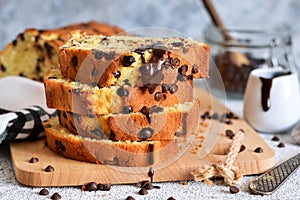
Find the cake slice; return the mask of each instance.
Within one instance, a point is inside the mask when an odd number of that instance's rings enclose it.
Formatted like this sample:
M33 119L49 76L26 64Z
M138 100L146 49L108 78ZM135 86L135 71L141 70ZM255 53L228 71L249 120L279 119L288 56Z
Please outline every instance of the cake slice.
M160 107L156 106L148 107L144 107L141 112L125 114L111 114L100 116L91 116L79 115L75 113L63 111L60 111L58 116L60 124L66 127L71 133L85 137L100 139L106 139L123 141L128 140L134 141L151 140L172 140L176 137L189 137L191 133L194 133L198 126L200 100L195 101L182 104L178 104L170 107Z
M56 29L43 30L33 29L27 29L19 35L0 52L0 77L11 75L28 77L28 78L39 81L43 81L43 78L49 67L58 65L58 47L66 42L71 31L78 30L82 30L89 34L115 35L124 31L116 26L111 26L107 24L94 21L87 23L82 23L71 25Z
M166 84L163 84L158 87L151 93L143 87L136 87L126 84L122 86L115 86L99 88L100 87L85 84L75 81L69 81L62 77L61 73L58 67L53 67L45 77L44 82L46 94L47 106L50 108L54 108L63 111L68 111L83 115L89 115L93 114L98 115L103 115L111 113L119 113L140 112L144 106L149 107L156 105L156 106L165 107L192 101L195 100L195 96L193 92L193 80L189 79L184 81L178 81L170 85Z
M68 129L60 125L57 118L52 118L44 124L47 144L51 150L65 157L81 161L104 164L108 164L129 167L138 167L159 164L174 158L179 151L176 140L166 141L145 141L137 142L125 141L99 140L82 137L69 132Z
M61 71L64 78L99 87L121 86L125 83L135 86L141 87L142 86L148 89L150 93L154 91L157 86L163 82L170 85L177 81L183 81L195 78L204 78L208 77L209 50L209 46L205 44L197 42L191 39L178 38L174 37L170 38L157 38L124 36L116 35L111 37L100 35L93 36L74 32L68 42L60 47L59 54L59 58Z

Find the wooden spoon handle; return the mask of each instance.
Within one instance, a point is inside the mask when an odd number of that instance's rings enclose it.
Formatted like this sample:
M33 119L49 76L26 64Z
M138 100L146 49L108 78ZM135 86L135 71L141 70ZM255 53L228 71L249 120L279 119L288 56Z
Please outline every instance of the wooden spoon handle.
M224 23L222 21L215 9L211 1L212 0L202 0L203 3L211 18L215 26L217 26L221 28L221 29L225 29ZM221 31L222 34L225 40L234 40L234 38L226 31Z

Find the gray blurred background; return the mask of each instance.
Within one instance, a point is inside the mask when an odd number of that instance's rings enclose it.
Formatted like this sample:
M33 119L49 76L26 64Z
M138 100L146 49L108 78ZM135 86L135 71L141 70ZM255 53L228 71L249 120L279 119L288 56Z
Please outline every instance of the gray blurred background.
M96 20L120 26L126 30L143 27L163 27L179 31L194 38L201 39L204 27L211 22L200 0L100 0L42 0L0 0L0 50L19 33L23 31L25 28L34 27L41 29L53 28L66 25L71 23L84 22L91 20ZM293 53L299 65L300 55L300 0L243 0L239 1L235 0L213 0L214 5L227 26L254 27L272 27L284 23L289 24L292 28L293 38L294 44Z

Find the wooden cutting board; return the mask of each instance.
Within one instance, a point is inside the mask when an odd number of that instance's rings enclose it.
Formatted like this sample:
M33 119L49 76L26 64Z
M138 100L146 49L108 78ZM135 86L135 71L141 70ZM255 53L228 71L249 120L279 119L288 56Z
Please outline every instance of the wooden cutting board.
M155 173L153 181L157 182L187 180L193 179L191 172L195 170L202 165L211 164L224 161L227 152L231 144L232 140L225 135L226 130L236 131L242 129L246 132L243 144L247 148L238 154L235 163L246 175L257 174L261 173L273 167L275 162L275 153L251 127L244 121L240 119L231 119L229 124L223 123L215 119L200 120L200 126L193 142L185 152L175 161L163 167L154 167ZM67 186L82 185L92 181L99 183L110 183L114 184L135 183L149 179L148 174L149 167L133 168L121 168L96 164L81 162L64 158L56 154L49 150L43 140L27 142L16 142L10 144L12 162L17 180L22 184L32 186ZM210 114L217 113L219 116L230 111L205 91L200 88L197 93L201 100L201 114L209 110ZM49 165L54 166L55 172L45 172L44 169ZM29 163L30 157L38 157L40 162L34 163ZM260 146L263 150L263 153L255 153L253 150ZM203 144L203 137L206 138Z

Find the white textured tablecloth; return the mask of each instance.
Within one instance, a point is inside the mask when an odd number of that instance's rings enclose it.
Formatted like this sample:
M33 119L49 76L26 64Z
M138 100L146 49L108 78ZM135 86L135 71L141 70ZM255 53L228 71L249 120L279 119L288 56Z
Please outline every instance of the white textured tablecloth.
M176 199L227 199L300 199L300 170L298 169L279 190L272 194L273 195L263 196L253 195L249 193L248 185L253 176L248 176L243 178L243 182L238 187L240 188L240 192L236 194L229 194L229 187L223 185L223 181L219 180L215 181L213 186L207 186L202 182L198 183L190 180L186 186L179 182L156 183L162 188L158 189L150 190L148 194L144 196L138 194L139 189L134 185L122 185L112 186L111 191L83 192L80 187L50 187L46 188L51 192L48 196L41 196L37 193L42 189L38 187L29 187L20 185L16 180L10 158L8 145L1 144L0 147L0 199L16 200L23 199L50 199L50 197L54 192L58 192L62 197L62 199L126 199L127 196L132 196L136 199L166 199L172 196ZM260 134L265 141L274 149L276 157L276 163L278 164L287 159L300 152L300 147L291 138L288 134L279 135L281 141L285 142L286 146L282 148L277 147L278 142L270 141L274 134ZM238 101L227 101L227 106L236 113L241 116L242 110L242 102Z

